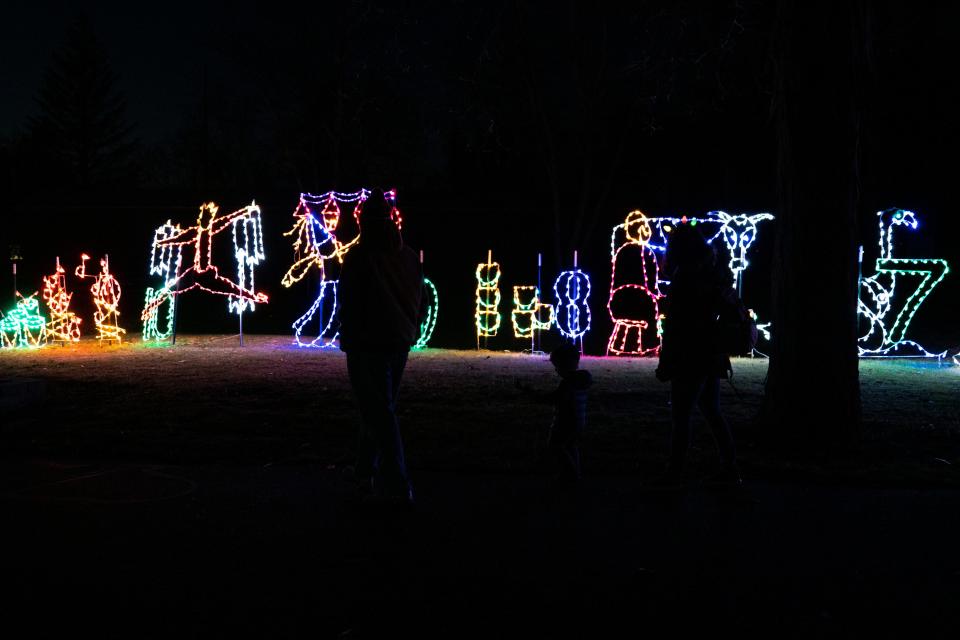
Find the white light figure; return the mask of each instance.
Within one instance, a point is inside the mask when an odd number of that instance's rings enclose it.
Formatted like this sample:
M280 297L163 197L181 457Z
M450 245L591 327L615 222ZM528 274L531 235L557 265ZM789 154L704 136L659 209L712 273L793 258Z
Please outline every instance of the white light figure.
M916 214L902 209L888 209L879 212L879 256L876 261L875 273L869 277L860 279L857 312L866 320L867 328L857 341L860 357L944 357L947 352L931 353L916 342L905 338L910 323L922 303L930 293L944 278L949 271L947 261L940 259L893 258L893 233L897 226L916 231L918 225ZM905 276L920 276L920 281L905 298L896 295L898 279ZM895 307L894 301L904 300Z
M201 205L196 226L186 228L155 242L155 250L159 249L164 256L164 250L180 251L189 247L193 250L192 260L185 269L180 269L181 263L178 255L174 275L170 276L169 265L165 274L166 282L164 287L146 306L140 318L146 324L168 297L180 295L194 289L228 297L228 311L237 312L241 325L241 345L242 341L242 315L244 311L255 309L255 303L268 303L268 297L264 293L255 291L254 270L265 258L260 207L253 202L248 206L224 216L219 216L217 204L211 202ZM229 227L232 231L234 257L237 263L236 282L220 274L220 269L212 263L213 243L217 235L225 231Z
M748 266L747 253L757 236L757 222L775 219L772 214L766 213L731 215L722 211L712 211L707 214L708 218L718 222L720 227L716 234L707 241L712 243L718 236L722 239L730 257L728 264L733 276L733 288L737 289L738 294L742 293L742 275Z
M660 320L659 302L663 295L660 291L659 268L656 253L649 245L653 232L649 219L638 209L629 213L624 223L615 226L611 235L611 285L607 308L614 325L607 347L607 355L654 355L659 352L660 340L658 327Z
M181 232L179 225L173 225L169 220L155 230L151 251L150 266L150 274L162 277L163 283L158 289L149 286L146 290L142 337L144 341L163 341L172 337L174 328L176 297L169 295L170 285L174 282L182 264L182 245L177 244L160 246L161 242L175 236ZM165 300L167 304L166 315L166 327L161 330L158 324L161 309Z
M557 326L563 336L574 341L580 339L582 352L582 337L591 330L592 314L589 304L589 298L591 291L591 284L589 276L578 267L578 253L574 251L573 269L561 272L556 279L553 287L556 300L555 310Z
M294 322L295 342L299 347L320 348L333 348L339 333L336 316L338 279L333 267L342 263L344 255L359 241L359 217L363 201L370 195L367 189L352 193L340 193L332 191L321 195L301 194L297 208L294 212L295 225L283 235L295 238L293 245L295 260L282 279L282 286L289 287L301 280L315 267L319 272L320 280L319 294L307 311ZM337 237L341 216L340 203L354 203L355 235L347 242L341 242ZM319 329L315 338L307 340L301 336L305 328L316 317L318 321ZM313 211L320 208L319 217Z

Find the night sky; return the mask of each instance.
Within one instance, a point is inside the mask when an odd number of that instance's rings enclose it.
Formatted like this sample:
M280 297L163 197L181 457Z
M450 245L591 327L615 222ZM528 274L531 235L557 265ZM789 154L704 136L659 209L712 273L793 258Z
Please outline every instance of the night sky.
M434 263L444 311L436 337L452 346L470 341L474 265L492 248L515 285L531 278L538 250L544 252L552 275L575 247L594 276L597 341L605 337L609 229L637 207L651 215L700 214L712 209L776 212L775 136L770 122L772 2L648 2L613 11L582 2L537 6L511 2L410 3L405 7L358 2L300 10L271 3L32 3L7 5L0 47L0 168L7 201L0 245L19 244L24 254L23 277L38 281L55 257L109 250L129 291L129 319L140 302L151 229L170 217L189 223L201 201L215 199L231 211L255 199L264 207L268 260L261 279L276 301L252 322L252 331L284 332L309 293L279 288L279 278L293 253L280 233L288 227L299 192L396 185L407 222L407 239ZM874 210L896 206L918 211L922 228L904 241L903 254L946 258L960 269L952 197L957 139L954 31L960 9L903 2L872 3L872 59L864 117L861 236L868 248L876 243ZM40 114L36 100L44 73L79 15L87 20L117 78L114 89L126 101L135 170L128 178L77 186L42 162L31 162L30 119ZM960 341L948 314L960 293L960 277L955 270L917 318L917 329L946 348ZM755 269L764 269L771 229L761 230ZM829 230L830 220L811 211L811 222ZM9 268L4 268L0 291L9 297ZM40 235L38 218L61 231ZM218 314L215 322L195 329L225 329Z

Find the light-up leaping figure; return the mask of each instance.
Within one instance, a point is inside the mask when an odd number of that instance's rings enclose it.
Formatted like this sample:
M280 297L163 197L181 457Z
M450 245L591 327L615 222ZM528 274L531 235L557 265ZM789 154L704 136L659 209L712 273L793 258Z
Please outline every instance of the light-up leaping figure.
M878 212L879 226L879 254L874 275L861 279L859 289L858 312L867 322L866 330L857 341L860 356L943 357L945 353L930 353L915 341L905 339L906 332L913 317L925 298L943 279L949 271L947 261L939 259L893 258L893 233L896 226L916 230L918 226L917 216L912 212L900 209L888 209ZM919 276L921 280L906 298L893 317L894 301L899 276Z
M182 294L193 289L197 289L228 297L228 309L240 315L247 309L254 309L256 303L268 303L268 298L263 292L256 292L254 284L254 269L264 258L260 209L255 203L224 216L218 216L218 206L212 202L201 205L196 226L186 228L156 242L155 246L162 251L168 248L193 251L193 255L186 268L167 280L163 291L147 304L141 318L146 322L158 309L168 297ZM237 283L223 276L217 266L211 263L214 237L232 226L234 254L237 263Z

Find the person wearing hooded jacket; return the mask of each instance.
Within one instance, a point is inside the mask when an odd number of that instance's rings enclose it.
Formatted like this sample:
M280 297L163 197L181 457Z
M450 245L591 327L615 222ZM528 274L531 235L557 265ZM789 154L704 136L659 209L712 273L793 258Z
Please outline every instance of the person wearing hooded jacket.
M412 503L413 497L396 410L399 387L410 349L417 339L421 321L424 283L418 256L414 250L404 244L400 231L391 217L391 209L380 189L372 191L363 204L359 220L361 233L358 245L344 257L339 283L340 349L346 353L348 375L361 414L355 475L360 483L380 496Z
M736 460L736 450L731 430L720 409L719 398L719 379L728 377L732 364L719 343L718 319L724 296L729 288L729 280L717 267L714 251L694 226L685 224L677 227L668 240L665 264L670 281L670 286L664 322L659 364L655 373L659 380L671 383L672 432L669 461L666 472L652 484L677 485L682 484L682 475L692 436L691 416L694 406L698 407L709 425L716 441L722 463L722 471L713 478L713 482L739 484L741 480Z

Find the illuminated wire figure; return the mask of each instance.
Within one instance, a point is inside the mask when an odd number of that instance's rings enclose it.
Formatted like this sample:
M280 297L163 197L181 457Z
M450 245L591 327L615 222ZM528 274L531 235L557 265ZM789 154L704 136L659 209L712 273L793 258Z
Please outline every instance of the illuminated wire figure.
M476 304L475 313L478 347L480 338L487 338L497 335L501 322L501 316L499 310L501 299L499 284L501 273L500 265L492 260L492 252L488 251L487 263L478 263L475 273L477 284L475 291Z
M946 260L937 259L893 258L893 232L897 226L916 231L918 224L916 214L902 209L888 209L878 212L879 226L879 256L876 261L875 274L861 279L859 287L858 314L866 320L866 330L858 339L859 354L864 357L944 357L947 352L931 353L916 342L905 338L910 322L925 299L950 271ZM894 302L897 292L898 276L920 276L920 281L897 309L894 316Z
M50 320L47 327L48 339L52 342L78 342L80 338L80 330L81 318L77 317L75 313L68 311L73 294L66 291L65 272L57 256L55 273L43 277L43 289L42 296L50 313Z
M173 337L174 328L176 296L169 295L169 286L181 269L182 259L182 245L170 245L160 246L159 243L180 233L182 229L177 225L173 225L170 220L155 230L151 251L150 274L161 276L164 283L158 288L149 287L146 289L143 325L143 341L163 341ZM161 329L158 323L164 302L166 302L165 328Z
M109 269L109 259L106 255L100 260L101 272L96 275L86 275L86 262L91 258L86 254L81 254L81 264L76 268L75 273L79 279L92 278L94 281L90 289L96 309L94 313L94 321L97 331L97 339L101 344L105 341L114 341L120 345L125 330L119 326L119 303L122 291L118 282Z
M531 339L536 331L548 330L553 324L555 320L555 313L553 305L542 303L539 288L534 285L513 286L513 308L511 312L511 319L515 337L520 338ZM542 320L545 312L547 320Z
M607 355L656 355L660 346L659 327L660 319L659 300L664 297L660 290L659 269L656 252L648 245L654 232L647 217L639 210L631 211L623 223L614 227L611 237L611 287L607 307L614 327L607 344Z
M315 267L320 273L320 289L318 296L305 313L294 322L295 340L299 347L333 348L339 332L336 319L337 299L337 279L333 267L342 263L344 255L359 241L359 219L363 201L370 195L367 189L352 193L340 193L332 191L322 195L302 194L294 214L295 224L284 236L295 238L293 245L295 260L282 279L282 286L289 287L301 280ZM341 219L340 203L355 203L353 212L355 233L349 241L341 242L337 237ZM309 341L302 338L303 329L316 317L320 327L315 338ZM319 217L313 213L315 208L320 208Z
M577 255L575 251L574 256L574 269L561 272L556 279L553 287L556 300L556 324L562 335L571 340L581 339L591 328L592 315L589 305L589 298L591 291L591 286L589 276L577 267Z
M707 214L707 220L712 220L718 222L720 226L716 234L707 241L712 242L718 237L722 239L730 257L728 264L733 276L733 288L737 289L738 293L742 293L742 275L748 266L747 253L757 236L757 222L775 219L773 215L768 213L730 215L722 211L712 211Z
M427 305L425 318L421 324L418 339L412 348L417 349L422 349L426 347L433 334L436 325L438 313L438 293L434 284L428 279L424 277L424 282L427 298L426 305Z
M6 314L0 314L0 348L38 348L43 346L47 339L47 321L39 312L39 304L36 298L36 293L25 298L17 291L19 299L15 308Z
M170 236L156 241L154 247L162 252L168 249L179 251L191 248L194 253L188 267L181 270L179 255L175 261L177 266L175 275L167 279L165 286L145 307L140 317L146 323L168 297L180 295L195 288L209 293L226 296L228 300L228 310L236 312L242 319L242 313L248 309L255 309L255 303L268 303L268 296L255 290L254 275L255 268L265 259L260 209L255 203L224 216L218 216L218 206L211 202L201 205L196 226L177 231ZM219 268L212 263L213 244L216 236L231 227L236 264L236 282L222 275Z

